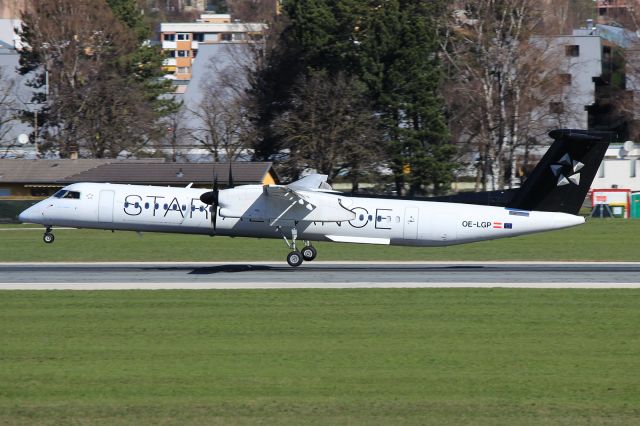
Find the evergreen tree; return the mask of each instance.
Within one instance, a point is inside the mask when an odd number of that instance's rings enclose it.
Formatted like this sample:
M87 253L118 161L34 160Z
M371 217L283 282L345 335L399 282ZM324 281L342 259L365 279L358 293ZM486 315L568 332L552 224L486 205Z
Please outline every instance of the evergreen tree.
M446 1L390 0L382 2L374 0L290 0L283 5L288 20L274 54L267 55L266 66L259 71L260 82L279 98L277 109L270 109L271 116L258 125L258 129L270 129L274 120L291 108L291 83L318 71L325 71L329 77L344 73L366 83L368 97L373 105L371 113L382 118L384 130L383 141L371 140L366 142L378 146L382 143L386 146L388 165L393 171L398 191L403 193L407 185L411 195L430 191L441 192L447 189L452 177L454 150L449 141L442 100L439 95L441 76L439 55L438 20L445 12ZM293 66L285 59L295 58L296 62ZM274 142L270 148L280 146Z
M389 153L398 192L403 192L404 185L408 183L410 195L427 192L431 187L436 194L446 190L452 179L454 149L449 140L442 99L439 94L441 75L440 69L437 18L444 13L444 1L423 2L412 0L394 0L372 9L364 24L361 37L363 51L361 55L363 80L369 85L371 95L376 102L376 108L382 114L387 132Z

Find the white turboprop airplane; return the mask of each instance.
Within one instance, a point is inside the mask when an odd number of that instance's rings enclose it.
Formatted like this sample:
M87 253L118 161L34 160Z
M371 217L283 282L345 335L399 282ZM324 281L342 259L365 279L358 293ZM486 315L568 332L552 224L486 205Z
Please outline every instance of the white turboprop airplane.
M361 198L333 191L327 183L325 175L310 175L288 185L246 185L218 190L215 177L212 191L205 192L201 189L99 183L77 183L66 186L50 197L23 211L19 216L21 222L43 224L46 229L43 239L45 243L53 243L52 226L67 226L80 228L273 238L283 238L291 251L287 256L288 265L298 266L304 261L313 261L317 253L311 241L324 241L413 246L442 246L508 237L569 227L584 223L584 218L577 215L613 134L602 132L564 129L552 131L550 135L555 141L522 187L516 190L416 200L396 198ZM304 246L299 252L297 240L304 241Z

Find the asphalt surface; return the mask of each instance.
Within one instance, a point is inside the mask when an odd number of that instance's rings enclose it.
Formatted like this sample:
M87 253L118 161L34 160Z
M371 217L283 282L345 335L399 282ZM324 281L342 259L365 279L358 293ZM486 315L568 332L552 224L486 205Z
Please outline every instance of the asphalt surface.
M238 288L343 288L440 287L593 288L640 288L640 263L572 263L542 262L526 263L476 262L435 263L320 262L306 263L296 269L282 263L253 262L249 263L10 263L0 264L0 289L84 289L89 290L112 289L215 289Z

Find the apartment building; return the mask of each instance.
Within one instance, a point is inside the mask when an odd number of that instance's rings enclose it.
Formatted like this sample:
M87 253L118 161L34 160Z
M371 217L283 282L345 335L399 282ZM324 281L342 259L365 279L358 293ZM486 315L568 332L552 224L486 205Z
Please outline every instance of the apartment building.
M194 62L197 57L200 44L237 43L247 43L253 41L260 41L263 37L264 33L267 28L266 24L260 23L244 23L236 20L232 21L230 14L203 14L196 22L186 23L161 23L161 39L162 47L166 54L163 68L168 75L177 80L191 80Z

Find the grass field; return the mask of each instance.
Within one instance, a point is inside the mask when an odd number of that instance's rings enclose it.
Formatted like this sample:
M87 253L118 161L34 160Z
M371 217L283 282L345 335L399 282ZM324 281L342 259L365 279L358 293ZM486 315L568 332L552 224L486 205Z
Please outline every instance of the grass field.
M235 261L268 260L283 261L288 250L282 240L261 240L255 239L146 233L140 236L135 233L88 230L55 230L56 240L54 244L46 245L42 242L42 226L32 231L14 231L16 225L0 226L0 261ZM499 240L439 248L416 248L327 243L316 244L319 250L318 260L538 260L599 261L640 261L640 220L612 220L594 219L581 226L565 230Z
M640 293L632 290L395 289L389 290L163 291L97 292L0 292L0 424L91 424L492 424L610 424L640 424Z

